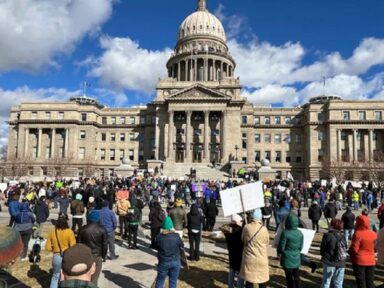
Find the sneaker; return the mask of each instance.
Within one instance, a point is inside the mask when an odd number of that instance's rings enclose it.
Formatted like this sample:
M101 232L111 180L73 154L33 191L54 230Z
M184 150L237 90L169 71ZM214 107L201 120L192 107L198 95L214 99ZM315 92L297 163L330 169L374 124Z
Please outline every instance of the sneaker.
M313 261L312 260L309 264L309 266L311 269L311 273L314 273L318 267L317 263L316 263Z
M30 260L26 257L22 258L21 257L21 262L24 262Z

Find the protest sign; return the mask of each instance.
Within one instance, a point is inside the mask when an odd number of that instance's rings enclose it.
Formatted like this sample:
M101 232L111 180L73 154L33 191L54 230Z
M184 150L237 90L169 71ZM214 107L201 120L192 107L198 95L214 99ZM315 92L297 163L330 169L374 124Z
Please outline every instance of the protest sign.
M3 193L7 188L8 187L7 183L0 183L0 189Z
M307 229L299 228L298 228L302 233L304 237L303 246L302 250L301 251L302 254L308 254L309 252L309 250L313 241L315 234L316 231Z
M221 191L220 194L223 208L224 216L225 217L235 214L241 213L252 210L258 208L264 207L264 200L263 185L262 181L257 182L245 185L239 186Z
M327 185L327 180L323 179L321 181L321 185L322 187L326 187Z

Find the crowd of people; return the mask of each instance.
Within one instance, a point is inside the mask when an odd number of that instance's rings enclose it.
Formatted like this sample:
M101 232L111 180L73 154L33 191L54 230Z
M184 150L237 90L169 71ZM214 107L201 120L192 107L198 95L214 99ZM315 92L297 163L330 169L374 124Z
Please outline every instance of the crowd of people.
M126 178L95 178L69 182L59 179L51 183L29 184L9 186L5 193L10 219L9 225L18 231L22 242L21 261L32 260L28 255L28 245L31 239L41 237L52 208L58 208L58 217L54 221L47 238L45 249L52 252L52 275L50 287L76 287L64 283L63 270L66 251L81 244L87 247L92 255L93 263L87 264L89 280L89 287L97 287L103 262L107 260L113 261L119 257L115 251L116 235L126 240L130 249L138 249L138 231L147 224L143 220L143 210L146 205L149 209L150 248L157 250L158 258L156 288L164 287L165 278L169 275L169 287L176 287L182 263L186 263L183 237L187 235L189 242L189 261L200 261L200 244L204 230L210 232L217 228L216 221L220 204L220 191L243 183L235 181L208 181L174 180L160 177L135 176ZM286 181L264 183L265 206L243 214L232 215L230 223L220 227L226 239L229 259L228 287L252 287L257 283L261 288L269 286L269 262L268 251L271 229L276 231L274 245L286 276L286 287L302 287L300 277L300 267L305 264L314 272L318 265L302 253L304 237L299 228L308 228L302 217L303 206L308 208L308 217L312 223L312 227L317 233L324 228L320 249L323 268L323 279L321 287L343 287L346 262L351 262L358 287L374 287L375 264L384 264L384 229L380 230L384 224L384 201L379 205L383 196L381 190L373 187L372 182L357 189L351 185L322 185L318 182L312 183L294 183ZM377 207L379 227L370 222L369 215ZM362 208L362 215L355 216L354 210ZM327 222L321 226L321 216ZM274 218L275 226L270 222Z

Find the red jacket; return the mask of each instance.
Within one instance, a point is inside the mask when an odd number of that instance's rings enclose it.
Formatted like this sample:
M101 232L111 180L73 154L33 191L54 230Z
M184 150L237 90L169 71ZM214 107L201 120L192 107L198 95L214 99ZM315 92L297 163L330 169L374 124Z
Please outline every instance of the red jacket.
M377 233L372 231L370 228L370 222L368 217L364 215L361 215L356 218L355 230L349 251L352 263L362 266L376 266L375 251L375 242L377 238Z

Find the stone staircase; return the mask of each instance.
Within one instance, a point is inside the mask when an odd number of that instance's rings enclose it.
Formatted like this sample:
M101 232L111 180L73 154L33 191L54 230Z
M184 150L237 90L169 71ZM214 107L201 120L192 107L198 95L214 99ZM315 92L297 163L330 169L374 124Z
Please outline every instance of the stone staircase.
M163 169L163 175L173 178L178 178L182 177L189 178L191 168L196 169L196 179L211 179L228 180L229 174L225 172L221 171L219 167L213 168L211 164L203 163L165 163Z

